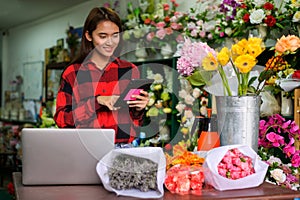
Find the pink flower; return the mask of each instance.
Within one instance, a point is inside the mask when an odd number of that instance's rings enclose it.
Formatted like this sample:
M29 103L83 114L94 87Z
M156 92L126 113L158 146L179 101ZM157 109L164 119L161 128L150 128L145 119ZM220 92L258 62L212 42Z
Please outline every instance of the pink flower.
M164 29L159 29L156 33L156 37L160 38L158 39L163 39L165 37L166 33Z
M166 34L169 35L170 35L174 32L173 31L171 27L168 27L164 29Z
M238 148L233 148L235 149L228 150L220 162L217 167L218 169L218 173L222 176L235 180L252 174L255 172L254 167L252 163L252 159L249 157L241 153Z
M295 154L292 156L291 163L293 167L300 167L300 150L297 150Z
M147 34L147 38L146 36L147 41L153 41L151 40L155 37L155 33L153 32L149 32L151 33Z
M273 132L269 133L266 135L266 137L270 142L272 142L272 144L274 147L278 147L284 144L284 138L281 136Z
M161 29L162 29L166 26L165 22L161 21L163 22L159 22L156 24L156 28Z
M300 134L299 128L295 121L287 120L278 114L273 114L275 115L269 116L267 120L261 120L259 128L259 138L258 142L259 148L258 154L260 155L262 159L268 163L269 167L267 175L269 180L275 184L280 185L295 190L299 189L299 183L297 179L295 179L296 174L300 171L300 150L296 150L295 143L295 138L299 138Z

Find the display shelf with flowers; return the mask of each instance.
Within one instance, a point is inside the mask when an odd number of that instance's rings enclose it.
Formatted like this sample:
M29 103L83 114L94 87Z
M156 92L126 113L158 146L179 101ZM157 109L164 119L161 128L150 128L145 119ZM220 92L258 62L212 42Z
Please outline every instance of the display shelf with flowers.
M145 122L143 126L145 127L142 131L146 133L146 141L141 145L146 146L160 146L164 147L171 139L172 123L172 115L175 115L175 111L172 108L172 102L173 84L170 79L166 79L163 77L170 77L172 72L168 67L164 67L160 69L161 73L156 73L152 71L154 70L148 69L147 72L147 79L154 79L154 83L150 86L149 95L149 101L146 107Z
M297 174L299 177L300 167L300 150L297 150L295 146L295 140L299 140L300 135L300 131L299 127L295 122L291 120L287 120L279 114L275 114L264 119L260 120L259 133L259 149L258 153L262 159L264 161L269 164L268 171L266 177L266 181L295 190L300 190L299 181Z
M176 106L177 114L180 119L178 119L179 123L179 131L182 135L177 139L186 145L187 150L192 151L196 150L199 135L200 129L205 129L205 118L207 118L208 95L205 91L201 90L197 87L193 87L189 84L187 80L183 79L180 79L180 88L178 96L178 102Z

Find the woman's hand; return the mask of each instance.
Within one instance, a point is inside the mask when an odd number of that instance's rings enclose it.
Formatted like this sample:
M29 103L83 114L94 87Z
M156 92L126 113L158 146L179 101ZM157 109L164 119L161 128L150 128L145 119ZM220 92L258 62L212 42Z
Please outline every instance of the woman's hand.
M117 107L114 107L115 102L116 102L119 97L120 96L97 96L97 98L96 98L98 103L101 105L107 106L110 110L117 110L121 108Z
M131 97L136 99L134 100L127 101L127 105L128 103L129 107L133 107L136 108L137 111L140 111L144 109L148 103L149 101L149 97L148 92L147 92L143 90L141 90L139 95L131 95L133 96Z

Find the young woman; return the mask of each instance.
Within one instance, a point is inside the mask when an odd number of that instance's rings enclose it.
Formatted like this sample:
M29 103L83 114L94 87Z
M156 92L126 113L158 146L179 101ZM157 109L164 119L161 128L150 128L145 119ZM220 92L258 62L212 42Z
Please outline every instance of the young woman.
M117 54L120 43L122 28L121 19L112 9L101 7L99 8L93 8L88 15L84 24L80 50L78 57L63 71L62 75L61 84L57 95L56 106L56 112L54 118L58 127L63 128L113 128L116 132L116 143L129 143L134 139L137 128L141 125L144 111L149 99L147 91L141 91L141 94L132 96L137 100L127 101L128 105L121 107L115 107L114 104L122 92L127 86L131 79L139 79L140 75L137 67L133 64L127 61L119 59Z

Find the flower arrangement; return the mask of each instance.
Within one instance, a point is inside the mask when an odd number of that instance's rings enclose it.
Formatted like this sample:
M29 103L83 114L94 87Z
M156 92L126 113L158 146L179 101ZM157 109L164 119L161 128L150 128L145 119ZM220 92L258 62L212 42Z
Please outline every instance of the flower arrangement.
M277 38L284 34L294 34L298 32L297 27L300 20L299 5L296 1L290 0L283 1L267 0L259 1L245 0L241 1L237 0L218 0L210 1L198 0L195 8L191 8L189 13L186 13L185 19L187 24L184 29L185 36L199 39L210 44L219 43L219 44L225 42L227 38L244 38L250 36L263 38L266 46L271 46L275 43Z
M218 170L218 172L221 176L234 180L245 177L254 173L255 173L252 158L243 154L238 148L234 148L229 150L228 150L224 156L221 161L217 166Z
M179 112L176 114L182 118L178 120L179 122L180 131L182 134L182 140L181 142L186 144L186 148L192 152L197 145L198 135L198 126L195 127L194 123L198 121L197 117L203 117L201 118L207 117L207 110L208 94L196 87L193 88L185 79L180 79L180 89L178 97L178 102L175 109Z
M287 120L277 113L265 119L260 120L259 133L259 138L258 142L259 148L258 153L264 162L270 165L266 176L266 180L277 185L279 185L295 190L300 190L299 181L297 177L300 171L300 150L297 150L295 144L295 140L299 140L300 134L300 130L298 126L295 122L291 120Z
M150 30L147 36L147 41L156 43L160 47L166 44L173 44L173 46L179 42L183 42L183 38L181 33L183 29L184 25L183 26L184 20L184 13L176 10L179 5L175 0L171 0L171 5L162 1L157 4L156 11L145 20L145 24L149 24Z
M183 31L183 35L192 38L196 39L200 39L201 41L205 41L210 44L211 43L215 42L214 37L215 39L215 30L217 21L215 19L218 12L218 5L220 1L220 0L207 1L205 0L198 0L195 6L196 7L190 8L189 12L185 14L185 24Z
M218 93L218 95L229 95L227 96L237 95L242 96L250 94L258 94L262 89L261 84L269 75L268 71L263 71L258 78L259 82L256 88L252 85L257 78L258 77L250 77L250 73L257 62L256 57L265 49L261 38L251 38L247 39L242 39L231 46L231 49L224 47L218 52L208 46L207 43L197 42L191 42L188 38L182 47L182 54L177 63L178 73L187 78L191 84L198 87L203 86L218 85L217 81L212 82L215 74L219 75L224 91ZM235 93L232 92L234 85L230 85L229 78L239 81ZM216 91L212 91L213 95ZM234 75L231 75L233 71Z
M124 26L123 39L126 41L135 41L137 42L142 41L145 39L146 35L149 31L150 27L149 26L145 20L154 13L154 4L153 0L148 0L142 1L144 0L139 0L137 6L134 6L132 2L127 3L127 13L128 13L125 20L124 21Z
M284 95L291 99L293 95L292 89L296 88L298 84L293 84L293 88L289 86L289 81L293 81L293 76L297 69L300 68L296 65L300 61L299 56L300 40L298 36L292 35L283 36L279 38L274 46L269 49L275 53L271 58L269 58L265 66L265 69L271 71L271 76L266 81L266 90L272 91L272 95L276 95L283 91L287 94Z
M167 173L164 184L168 190L172 193L176 193L182 195L192 193L192 194L201 195L204 181L204 171L202 167L205 160L203 157L201 157L194 153L187 151L185 143L180 142L173 146L172 152L168 153L165 153L166 161L166 169Z
M224 0L222 5L225 5L224 10L225 19L226 19L232 23L226 23L224 24L229 26L232 34L227 36L238 37L244 37L249 35L258 36L265 39L266 46L272 45L278 37L282 35L282 32L289 33L296 33L296 28L292 22L292 18L298 9L299 5L297 5L291 1L277 1L271 0L265 1L253 1L249 0L241 1L230 1ZM232 10L231 16L228 16L228 10ZM220 23L223 25L224 23Z

